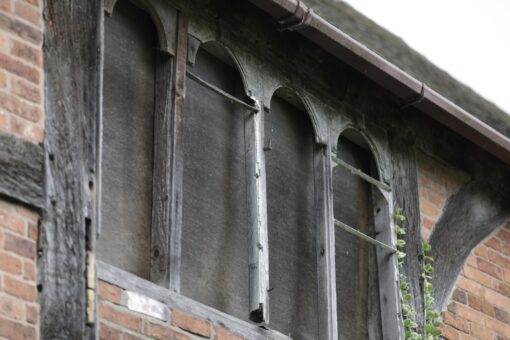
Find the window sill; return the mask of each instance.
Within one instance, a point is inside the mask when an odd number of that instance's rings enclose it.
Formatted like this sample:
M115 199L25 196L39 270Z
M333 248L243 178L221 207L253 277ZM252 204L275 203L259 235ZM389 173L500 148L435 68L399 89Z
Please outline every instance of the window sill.
M97 261L97 271L98 279L117 286L125 290L137 293L158 301L162 303L171 309L175 308L223 327L230 331L244 336L250 339L263 339L286 340L291 340L291 338L276 331L264 329L256 325L244 321L210 307L191 299L162 287L116 267L101 261Z

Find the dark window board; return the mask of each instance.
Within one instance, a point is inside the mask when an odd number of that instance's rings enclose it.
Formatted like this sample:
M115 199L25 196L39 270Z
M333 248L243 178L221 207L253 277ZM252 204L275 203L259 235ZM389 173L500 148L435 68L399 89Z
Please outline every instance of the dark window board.
M270 327L297 339L318 338L319 329L318 312L317 262L316 242L314 172L315 139L313 127L307 114L275 95L271 102L271 111L265 115L264 124L265 146L271 138L272 149L265 152L266 163L269 251L270 291Z
M183 180L181 293L196 300L244 320L249 321L248 237L249 231L247 220L246 194L244 120L247 113L239 105L233 104L223 96L195 82L189 81L187 85L187 93L183 117ZM192 71L202 78L233 95L240 95L245 91L238 71L209 53L205 49L200 49Z
M145 278L149 278L150 270L150 242L151 238L153 177L154 155L159 150L154 151L154 120L156 61L157 32L149 15L127 1L120 1L115 7L115 15L105 19L105 44L104 53L101 182L101 233L97 243L97 253L99 258ZM126 244L130 244L130 252L125 251Z
M339 339L381 339L381 327L377 277L377 268L375 256L375 249L367 242L337 227L335 233L336 267L337 309ZM361 178L351 173L348 169L341 167L335 167L333 173L334 215L336 219L355 228L361 232L370 235L374 235L373 219L371 209L371 186ZM338 152L344 161L365 172L370 171L370 157L368 151L347 140L340 138L338 148Z

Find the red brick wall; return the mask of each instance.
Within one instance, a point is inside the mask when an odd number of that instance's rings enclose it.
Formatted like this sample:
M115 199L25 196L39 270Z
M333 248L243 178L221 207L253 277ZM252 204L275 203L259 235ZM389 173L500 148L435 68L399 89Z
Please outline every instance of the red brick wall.
M503 226L486 240L476 247L467 260L459 277L447 307L443 312L443 334L446 339L478 339L497 340L510 339L510 224ZM423 155L419 155L418 160L420 200L420 206L422 218L422 236L427 239L439 218L447 198L456 192L464 182L468 181L468 176L459 171Z
M36 143L42 142L43 136L43 90L42 52L41 48L43 36L42 31L42 0L0 0L0 130L7 131L30 140Z
M11 133L35 143L41 143L43 139L43 107L42 32L42 0L0 0L0 131ZM15 339L38 339L39 307L37 301L36 278L36 246L38 215L23 206L0 200L0 338Z
M226 340L244 340L242 336L231 332L219 325L215 325L210 322L170 307L166 307L168 312L163 319L152 317L148 315L130 310L122 299L123 289L100 280L98 289L99 301L99 317L100 321L99 332L99 337L101 340L112 339L116 340L139 339L145 339L149 338L161 340L165 339L184 340L201 338L205 339Z
M24 207L0 201L0 337L11 339L38 339L38 311L36 283L36 246L38 215Z

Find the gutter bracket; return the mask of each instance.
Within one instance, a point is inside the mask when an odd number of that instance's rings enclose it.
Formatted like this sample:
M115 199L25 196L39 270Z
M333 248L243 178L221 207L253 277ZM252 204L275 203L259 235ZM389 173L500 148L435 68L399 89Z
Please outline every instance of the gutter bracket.
M422 82L421 84L421 88L420 93L416 98L411 99L403 104L401 107L402 110L420 103L424 99L425 95L425 90L426 86L425 83Z
M277 20L278 26L278 31L298 31L308 26L312 18L311 12L312 14L313 10L308 7L299 0L298 0L296 8L293 14L283 17Z

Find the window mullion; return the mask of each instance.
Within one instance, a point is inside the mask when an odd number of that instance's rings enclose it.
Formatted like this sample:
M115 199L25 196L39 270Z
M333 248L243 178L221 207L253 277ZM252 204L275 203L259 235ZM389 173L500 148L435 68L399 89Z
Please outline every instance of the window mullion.
M154 151L155 157L154 167L153 220L151 236L151 281L177 292L180 291L181 218L182 176L182 110L185 87L184 82L186 70L187 44L187 19L182 14L167 17L178 19L173 23L176 33L176 56L170 56L162 51L158 57L156 73L158 78L156 82L155 147Z
M376 249L379 285L379 292L382 324L383 339L403 339L402 316L400 302L400 295L397 259L397 256L388 256L387 252L378 246ZM393 195L391 191L384 194L380 191L372 190L372 194L374 221L374 230L377 235L377 240L385 244L396 245L396 237L394 232L393 209L392 205L393 199Z
M250 319L256 322L262 322L269 323L269 269L267 211L266 190L266 180L265 159L263 153L263 115L261 110L254 114L246 114L245 125L246 170L248 215L250 251L249 252L249 297Z
M332 150L329 145L316 147L320 148L315 154L314 164L316 201L317 245L318 269L319 305L319 336L320 340L338 340L338 334L337 305L336 282L335 233L333 210L333 200L332 167L330 155Z

